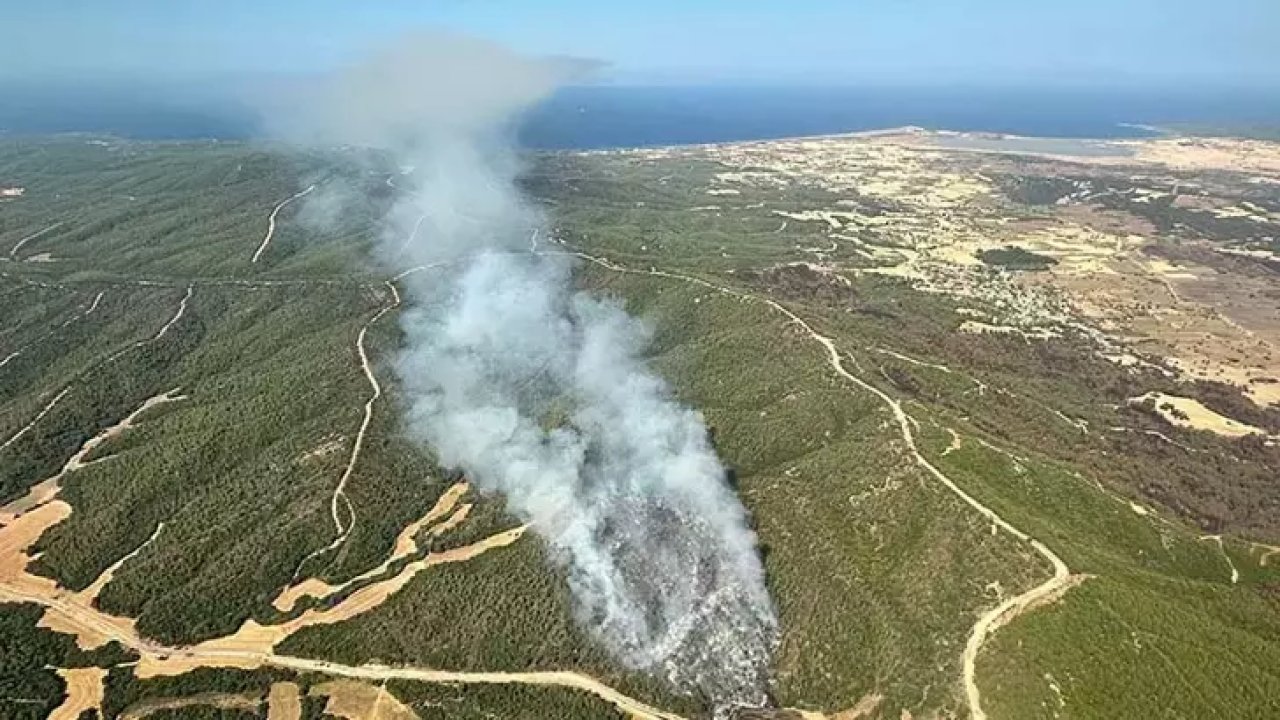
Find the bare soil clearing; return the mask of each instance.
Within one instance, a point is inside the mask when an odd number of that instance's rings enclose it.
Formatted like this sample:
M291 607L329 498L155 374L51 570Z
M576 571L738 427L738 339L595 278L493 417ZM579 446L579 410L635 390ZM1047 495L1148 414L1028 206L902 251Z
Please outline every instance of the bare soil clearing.
M347 720L417 720L418 716L412 710L386 691L385 686L377 686L354 680L335 680L315 686L311 689L310 694L327 698L324 713Z
M107 670L90 666L89 668L58 669L57 674L65 681L67 695L62 704L50 714L49 720L77 720L83 712L90 710L100 711L105 692L104 683Z
M94 437L86 441L82 446L65 464L59 473L42 481L31 488L26 495L22 496L0 508L0 523L6 523L6 527L0 529L0 542L9 529L8 524L15 518L35 507L47 502L56 496L60 490L60 481L67 474L79 469L85 465L84 459L103 443L121 434L130 428L139 416L156 406L185 399L185 396L178 395L179 389L174 389L149 399L118 423L104 430ZM45 412L55 404L65 391L47 406Z
M279 610L289 613L302 597L310 596L323 599L338 593L350 586L386 572L393 563L418 553L417 536L454 508L458 501L469 489L469 483L461 482L455 484L443 493L426 515L405 527L398 535L390 555L379 565L339 585L333 585L314 578L309 578L285 589L271 604ZM440 534L452 528L442 524L431 529L433 535Z
M0 532L0 601L35 603L47 608L42 626L76 635L82 646L97 647L112 639L142 655L135 671L139 678L178 675L203 667L252 669L269 666L369 680L402 679L449 683L517 683L578 688L598 696L625 711L645 720L677 720L677 716L657 710L626 696L585 675L571 672L475 673L370 665L356 667L273 654L273 645L302 627L342 621L377 606L421 571L435 564L467 561L487 551L508 545L522 537L525 527L514 528L471 545L428 556L411 564L393 579L361 588L335 607L325 610L310 610L295 620L278 626L262 626L250 620L234 635L183 648L166 647L140 637L131 619L109 616L58 587L52 580L26 573L28 547L48 528L70 515L71 506L56 500L18 518Z
M274 655L273 645L306 626L339 622L378 606L424 569L443 563L464 562L490 550L511 544L523 535L525 527L515 528L463 547L437 553L411 563L393 578L363 587L330 609L307 611L294 620L276 626L262 626L251 620L233 635L184 648L166 647L139 636L133 620L109 615L92 606L84 594L67 592L50 579L28 573L29 548L46 530L71 515L71 506L55 499L14 517L0 531L0 601L37 603L46 609L40 625L75 636L80 647L90 649L114 640L142 655L135 671L139 678L178 675L202 667L254 668L273 666L364 679L381 680L397 678L438 682L519 683L573 687L588 691L643 719L676 718L623 695L589 677L572 672L494 673L458 673L436 670L374 666L348 667L323 661ZM168 394L153 398L123 421L96 438L99 442L127 427L138 414L160 402L177 399ZM441 516L466 491L455 486L437 505L433 520ZM78 463L79 454L67 464ZM408 548L407 539L398 549Z
M1175 207L1204 207L1219 218L1277 223L1276 216L1250 202L1206 200L1205 184L1171 178L1172 172L1255 174L1255 184L1280 182L1280 143L1224 138L1161 138L1131 141L1072 141L1047 145L1038 139L905 129L868 136L839 136L731 144L694 149L671 148L633 151L638 159L691 155L727 166L710 183L711 189L726 187L759 190L810 185L852 199L835 205L777 212L794 222L803 222L851 247L864 261L842 269L848 273L870 273L902 278L921 290L977 298L1003 308L1001 317L966 326L965 330L1015 333L1032 340L1054 337L1060 328L1086 324L1105 345L1104 356L1139 359L1153 354L1181 378L1215 380L1235 385L1260 406L1280 404L1280 317L1274 301L1274 253L1219 240L1183 239L1169 250L1169 227L1155 225L1160 213L1143 211L1165 202ZM978 259L980 253L1012 246L1050 258L1057 264L1044 271L993 277ZM1024 206L1011 216L1005 189L993 179L1000 176L1057 181L1062 192L1031 212ZM938 146L957 139L972 145L961 151ZM1123 157L1095 153L1098 147L1122 150ZM884 241L884 228L892 227L892 242ZM1153 248L1175 259L1154 257ZM1224 255L1242 258L1234 267Z
M1130 404L1142 404L1150 400L1154 405L1155 411L1166 422L1177 427L1206 431L1227 437L1236 438L1251 435L1260 435L1276 439L1263 430L1220 414L1206 407L1197 400L1158 392L1151 392L1131 399Z
M295 683L289 682L277 682L272 684L267 699L268 705L267 720L300 720L302 709L299 686Z
M876 712L883 700L883 695L872 693L863 697L851 708L833 713L828 715L820 712L797 710L802 720L860 720L877 716Z

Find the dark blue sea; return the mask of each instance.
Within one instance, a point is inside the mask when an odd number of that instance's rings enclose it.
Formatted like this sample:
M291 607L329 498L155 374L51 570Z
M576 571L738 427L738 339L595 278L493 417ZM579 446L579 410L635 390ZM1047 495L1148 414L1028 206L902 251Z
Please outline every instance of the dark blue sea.
M1233 89L1119 89L1091 90L1022 88L752 87L644 87L592 86L566 88L528 115L520 133L525 145L536 148L578 149L702 143L837 133L913 125L934 129L997 132L1041 137L1114 138L1151 134L1139 125L1194 123L1241 127L1280 126L1280 92ZM251 139L259 135L260 119L232 93L214 87L176 92L157 86L147 88L83 85L0 87L0 134L92 132L142 139Z

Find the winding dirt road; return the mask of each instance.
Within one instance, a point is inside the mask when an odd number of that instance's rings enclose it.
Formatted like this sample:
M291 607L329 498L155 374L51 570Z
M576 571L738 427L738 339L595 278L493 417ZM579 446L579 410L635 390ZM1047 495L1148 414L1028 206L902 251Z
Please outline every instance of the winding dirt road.
M305 189L287 198L276 205L270 214L268 220L268 228L266 233L260 244L252 256L251 263L256 264L261 256L267 248L274 235L276 229L278 213L286 206L295 200L307 195L315 189L316 185L312 184Z
M1239 572L1234 562L1228 553L1221 534L1216 535L1203 535L1198 538L1201 541L1212 541L1216 543L1230 571L1230 581L1233 585L1238 583L1239 579Z
M250 620L238 634L186 648L166 647L139 636L132 619L108 615L93 606L93 599L117 569L158 536L160 526L144 544L107 569L85 592L69 593L48 578L28 574L29 548L46 530L70 516L71 507L57 498L61 478L85 465L85 458L99 445L129 429L141 414L160 404L183 399L173 391L148 399L125 418L84 443L56 475L34 488L36 503L10 503L0 517L5 523L0 530L0 602L31 602L47 608L40 625L75 635L84 647L96 647L113 639L141 654L139 674L150 676L182 673L200 666L258 667L268 665L363 679L420 679L435 682L493 683L522 683L573 687L592 692L639 718L673 718L624 695L587 676L574 673L459 673L423 668L392 668L371 665L356 667L273 654L270 647L302 627L340 621L378 605L386 596L399 590L417 572L437 564L467 561L491 549L508 545L523 535L524 527L509 530L464 547L430 555L410 565L394 579L362 588L335 607L310 611L279 626L258 626ZM446 493L424 520L424 524L442 519L466 488L459 484ZM74 703L63 707L69 712L94 701L93 693L77 692Z
M65 224L65 221L56 223L36 232L26 236L21 239L11 248L10 254L10 259L17 260L17 254L25 244L42 236L52 231Z
M408 565L393 578L365 586L332 607L314 608L280 625L264 626L248 620L236 634L187 647L167 647L140 636L133 619L109 615L93 606L93 599L115 570L159 535L160 527L141 547L118 561L84 592L70 593L49 578L28 573L31 546L50 528L71 516L71 506L57 498L61 478L85 465L85 458L97 447L131 427L140 415L157 405L182 399L174 390L147 400L122 420L89 440L67 461L60 472L32 489L32 502L22 499L3 508L0 518L0 602L34 603L47 609L39 625L75 636L83 649L92 649L113 640L141 655L136 671L140 677L176 675L201 667L234 667L248 669L271 666L366 680L406 679L440 683L515 683L574 688L592 693L640 720L678 720L677 716L652 708L609 687L589 676L572 672L455 672L424 668L372 665L354 666L274 654L272 647L303 627L341 622L375 607L407 584L416 574L434 565L468 561L487 551L509 545L524 535L524 526L511 529L465 546L429 555ZM422 525L442 520L466 490L465 483L453 486L422 521ZM78 691L74 705L65 705L67 711L93 701L94 695ZM410 538L392 553L407 551Z
M339 593L354 585L379 576L389 570L395 562L419 553L420 548L417 541L418 534L429 527L431 536L437 536L452 529L455 524L453 520L461 513L464 517L472 505L465 504L441 524L431 527L454 509L462 495L469 491L469 483L461 482L454 485L443 493L432 508L421 518L404 527L398 535L393 545L392 552L378 565L344 582L334 585L313 577L290 585L282 591L272 603L275 608L283 612L291 612L298 601L304 597L314 597L323 600Z
M330 509L335 528L336 536L330 544L307 555L299 564L293 577L296 581L303 566L312 559L339 547L349 536L356 523L356 512L345 491L359 459L372 418L374 405L382 395L382 388L373 371L365 345L365 339L369 328L390 311L402 304L399 292L392 279L384 282L392 294L392 302L383 307L362 326L357 336L356 347L363 371L373 391L364 405L364 412L360 427L355 437L348 462L331 498ZM351 523L344 523L339 512L339 502L344 503Z
M37 414L27 425L20 429L2 444L0 444L0 450L6 449L22 437L28 432L46 415L57 405L70 390L69 386L65 388L40 410Z
M171 318L158 332L150 341L155 341L161 339L182 317L185 313L189 301L193 294L194 285L188 285L185 295L181 300L175 313Z
M61 323L57 328L50 330L33 340L13 351L0 360L0 369L23 353L57 333L59 329L66 328L79 320L92 314L98 307L106 292L98 292L88 309L76 314Z
M161 340L169 331L184 315L194 291L194 285L189 285L174 314L152 337L137 341L121 349L108 357L104 364L112 362L132 350Z

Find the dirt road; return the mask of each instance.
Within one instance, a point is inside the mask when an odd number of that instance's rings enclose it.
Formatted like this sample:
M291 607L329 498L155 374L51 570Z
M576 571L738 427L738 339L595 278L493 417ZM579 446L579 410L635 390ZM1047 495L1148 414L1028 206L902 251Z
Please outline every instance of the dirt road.
M32 421L19 430L2 444L0 444L0 450L6 449L28 432L46 415L55 407L70 390L72 388L66 387L39 411Z
M312 184L305 189L289 197L277 204L269 215L267 232L252 257L251 262L256 264L261 256L267 248L274 235L276 229L278 213L286 206L295 200L308 194L314 190L316 186Z
M193 285L189 285L184 296L181 300L175 314L165 324L150 341L155 341L161 339L182 317L185 313L188 303L192 296L193 292Z
M373 371L365 344L365 338L370 327L389 312L401 305L401 297L393 281L389 280L385 282L392 295L392 302L380 309L360 330L357 337L356 347L361 363L361 367L372 389L372 393L364 405L364 412L361 423L353 443L352 452L331 498L331 516L334 523L336 536L330 544L307 555L299 564L294 575L295 580L308 561L340 546L349 536L356 523L355 511L345 491L359 459L372 418L374 405L382 394L382 388ZM339 513L339 503L344 503L350 519L350 523L344 523Z
M43 229L22 238L11 248L10 255L10 259L17 260L17 254L25 244L42 236L62 226L66 222L58 222Z

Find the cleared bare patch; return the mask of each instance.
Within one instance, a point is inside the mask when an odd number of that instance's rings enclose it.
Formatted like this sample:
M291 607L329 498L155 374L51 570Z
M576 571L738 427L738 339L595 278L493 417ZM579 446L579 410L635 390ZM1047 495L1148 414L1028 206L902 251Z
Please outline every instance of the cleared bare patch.
M339 436L322 443L314 448L301 454L298 459L301 461L313 461L327 456L339 451L342 447L345 441L344 437Z
M292 682L276 682L271 685L268 696L267 720L301 720L302 709L299 686Z
M94 667L82 668L60 669L56 671L66 684L66 696L62 703L49 715L49 720L77 720L85 711L102 711L101 707L105 694L104 683L107 672L105 669Z
M314 686L309 693L314 696L326 697L325 714L348 720L416 720L418 715L387 691L385 686L377 686L353 680L336 680Z
M419 553L417 537L423 531L455 508L458 502L469 490L470 486L465 482L459 482L448 488L425 515L407 526L398 534L390 555L380 564L342 584L333 585L311 577L285 589L272 603L279 611L290 612L300 599L307 596L322 598L329 597L355 584L385 573L395 562ZM444 523L432 529L431 535L437 536L453 528L465 518L470 505L464 505L460 517L457 512Z
M1166 422L1177 427L1206 431L1227 437L1236 438L1254 434L1267 435L1265 431L1215 412L1194 399L1156 392L1151 392L1129 399L1130 404L1150 408Z

